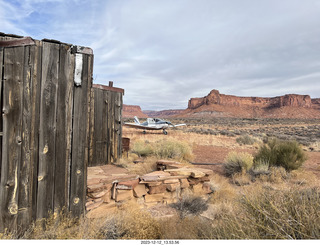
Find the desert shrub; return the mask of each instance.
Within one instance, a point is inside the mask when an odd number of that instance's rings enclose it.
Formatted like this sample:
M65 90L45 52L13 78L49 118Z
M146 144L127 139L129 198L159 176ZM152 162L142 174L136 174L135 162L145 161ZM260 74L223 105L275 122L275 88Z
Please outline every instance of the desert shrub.
M221 215L220 221L218 225L213 226L210 234L212 239L301 239L320 239L320 193L318 189L312 189L300 190L296 190L276 191L267 191L251 194L248 193L241 198L237 204L239 213L237 215L226 213Z
M258 141L255 138L251 137L248 135L244 135L242 136L238 136L240 137L236 138L236 142L240 144L241 145L252 145Z
M97 239L102 238L97 228L100 225L94 221L82 218L77 218L73 217L71 213L67 211L63 210L58 213L53 214L49 214L49 218L38 220L32 224L26 232L22 235L21 239L66 239Z
M183 160L187 161L191 161L193 158L192 150L189 144L185 142L181 142L176 140L164 140L156 142L154 147L155 149L155 155L160 158L173 159Z
M181 239L196 240L210 239L212 238L211 233L212 228L211 227L212 223L208 220L198 216L189 216L182 219L178 217L174 216L174 217L163 219L160 220L161 234L161 239L175 239L173 240Z
M169 139L171 140L163 140L152 143L151 143L147 141L143 141L139 140L135 142L131 151L136 154L142 157L155 156L159 158L172 159L190 161L193 159L192 149L190 145L186 142L182 142L177 140Z
M132 204L128 204L120 210L113 216L111 218L107 219L104 225L100 230L100 233L103 233L105 239L157 239L161 238L160 227L159 222L154 218L146 211L140 210L140 208Z
M176 203L174 203L170 204L170 206L178 210L181 218L185 217L188 215L197 215L207 210L208 209L208 205L206 199L205 201L202 197L196 196L186 196L184 197Z
M134 143L132 148L132 152L135 153L140 156L143 157L149 156L153 154L154 152L154 150L151 144L148 142L140 140L139 140Z
M225 160L224 169L225 173L227 176L231 176L235 174L236 173L246 172L251 169L251 168L253 164L253 157L251 154L244 152L230 152L226 158Z
M277 139L268 140L267 144L262 145L259 150L255 157L254 161L257 162L261 161L268 162L270 166L280 166L284 168L288 171L297 169L302 166L303 163L306 159L306 155L303 151L299 144L295 141L282 141Z

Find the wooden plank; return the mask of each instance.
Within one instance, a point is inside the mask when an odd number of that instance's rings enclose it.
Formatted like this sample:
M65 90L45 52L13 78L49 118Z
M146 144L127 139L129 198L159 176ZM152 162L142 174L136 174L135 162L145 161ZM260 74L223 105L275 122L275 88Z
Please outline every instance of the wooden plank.
M102 116L101 121L102 119L102 124L101 129L102 127L103 143L103 148L102 146L103 152L102 158L101 160L102 164L108 164L108 144L109 140L108 129L108 103L108 94L106 91L99 89L101 94L102 94L102 99L101 103L102 109Z
M109 116L112 118L110 118L111 124L111 140L112 138L111 147L111 163L114 163L116 160L116 155L115 148L116 140L115 123L115 96L114 92L111 92L111 112Z
M100 165L100 161L102 158L103 150L101 147L103 143L102 121L103 113L103 107L102 102L103 104L103 99L101 91L98 89L94 89L95 97L94 105L95 105L94 125L94 140L95 148L93 162L94 166Z
M34 49L34 61L32 75L31 80L32 78L31 95L32 93L31 112L31 121L30 142L31 158L30 156L32 167L32 199L32 220L36 220L37 210L37 199L38 177L39 150L39 131L40 119L39 121L40 113L40 103L41 83L42 61L42 42L36 40L36 45L30 49Z
M19 206L18 215L18 231L24 232L32 222L32 207L33 173L33 166L34 162L31 161L34 153L32 150L33 140L35 140L34 134L32 131L32 123L35 120L31 120L37 115L32 114L36 105L32 103L34 97L37 97L38 92L37 88L35 89L33 82L38 82L33 79L35 52L35 48L29 46L25 48L24 59L24 63L23 84L23 100L22 137L22 144L21 163L20 172L18 177L19 181L19 193L18 208ZM37 100L35 104L40 104Z
M88 166L94 166L94 162L93 162L95 151L94 130L95 112L95 104L94 106L95 101L94 92L94 88L91 88L90 103L90 116L89 131L89 140L90 138L89 147L89 159Z
M64 207L68 207L69 201L69 175L71 160L70 156L71 152L72 123L73 99L73 82L74 60L74 55L71 54L71 50L69 45L61 44L60 49L59 78L57 96L57 108L56 143L56 154L54 180L54 209L56 213Z
M117 160L121 157L121 153L122 137L121 117L121 112L122 98L122 94L120 93L115 93L116 100L115 101L115 118L116 136L116 142L115 146L116 152L116 156Z
M3 78L2 74L3 62L3 48L0 47L0 108L2 112L2 98ZM0 139L0 180L1 178L1 172L2 148L2 139L3 127L2 123L3 121L2 117L2 113L0 113L0 134L1 132ZM0 35L0 39L1 41L1 37Z
M3 85L3 134L2 157L0 191L0 230L2 231L7 228L11 231L16 231L17 225L18 204L19 182L18 175L19 177L21 158L22 134L22 109L23 73L24 51L24 47L18 47L14 48L8 48L4 50L4 72L3 76L5 81Z
M43 42L42 59L41 91L40 109L39 156L38 182L37 205L37 218L42 218L47 217L49 211L53 210L54 187L55 157L56 151L55 147L56 131L56 121L57 99L58 76L59 66L59 44Z
M112 141L113 143L112 134L112 121L111 123L112 117L112 102L111 91L108 91L106 92L107 96L107 104L108 108L107 119L108 131L107 135L108 139L107 144L107 156L108 156L107 160L108 164L112 162Z
M89 142L88 138L89 132L89 111L90 93L92 78L92 56L83 55L83 65L81 86L74 86L74 109L73 113L74 117L73 124L72 151L71 174L70 201L70 210L74 216L79 216L84 213L85 208L87 168L88 162L88 150Z

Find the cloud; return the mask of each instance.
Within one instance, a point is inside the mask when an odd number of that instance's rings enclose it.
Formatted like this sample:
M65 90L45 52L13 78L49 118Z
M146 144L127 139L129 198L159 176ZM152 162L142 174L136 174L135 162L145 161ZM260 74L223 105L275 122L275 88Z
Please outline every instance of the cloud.
M320 97L319 69L320 37L320 0L287 0L277 1L273 0L249 1L225 0L227 1L209 0L193 1L189 0L163 1L137 0L110 1L94 0L90 1L78 0L61 1L27 0L12 5L0 0L0 15L8 17L0 19L0 24L5 23L5 32L27 35L40 39L50 38L93 48L95 57L94 64L94 77L96 83L107 84L110 80L115 81L114 85L125 89L124 102L128 104L138 104L144 109L186 108L189 97L205 96L212 89L218 89L222 93L243 96L276 96L288 93L309 94L313 97Z

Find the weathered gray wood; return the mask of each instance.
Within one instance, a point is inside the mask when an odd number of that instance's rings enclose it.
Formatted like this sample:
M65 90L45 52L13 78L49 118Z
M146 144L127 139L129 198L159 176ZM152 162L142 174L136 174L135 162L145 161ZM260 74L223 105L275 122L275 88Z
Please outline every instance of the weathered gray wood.
M56 150L55 146L56 132L56 121L57 99L58 74L59 66L59 44L43 42L42 59L41 91L40 109L39 156L38 182L37 205L37 218L43 218L48 216L48 211L53 210L54 186L55 158Z
M3 122L2 115L2 89L3 87L2 82L3 78L2 74L3 60L3 48L0 47L0 111L1 109L0 118L0 151L0 180L1 178L1 172L2 148L2 137L3 129L2 120ZM0 35L0 39L1 41L1 37Z
M83 65L81 86L74 87L74 107L73 116L74 114L73 125L72 150L71 172L70 203L70 210L74 216L78 216L84 213L86 190L86 176L88 163L89 143L88 135L89 137L89 110L90 96L92 77L91 78L92 67L88 67L92 65L92 56L87 55L83 55Z
M24 51L24 47L18 47L14 48L6 48L4 51L4 72L3 76L5 81L3 85L3 134L2 157L0 191L0 230L7 228L11 231L16 231L17 229L18 200L19 186L19 177L21 158L22 134L22 111L23 73Z
M69 199L69 182L71 154L72 119L73 105L73 85L74 57L71 53L70 45L61 44L60 47L59 79L57 101L57 107L56 144L56 153L54 181L54 208L55 212L64 207L68 207Z
M25 48L23 70L23 79L22 83L23 93L23 105L22 110L23 114L22 121L22 144L21 163L20 172L18 177L19 183L18 213L18 231L22 231L26 230L32 219L32 199L33 169L31 160L32 152L31 145L31 141L33 140L31 131L32 125L32 110L34 106L32 103L33 96L35 96L32 83L33 81L32 77L34 61L35 57L35 51L33 47L27 46Z
M90 97L90 114L89 133L89 140L90 138L89 147L89 158L88 167L93 166L95 154L95 150L94 135L94 127L95 109L95 104L94 106L95 101L94 92L94 88L91 88Z
M32 100L31 105L32 103L31 115L32 113L31 119L30 139L31 158L30 156L32 167L32 177L33 175L32 182L32 220L36 220L37 210L37 199L38 177L39 150L39 131L40 119L39 121L40 113L40 103L41 83L42 61L42 42L36 40L36 46L31 48L34 49L34 61L32 75L31 80L32 78L32 87L31 85L32 93Z
M116 162L121 156L121 152L122 138L121 140L122 135L121 118L122 94L117 92L116 94L115 92L115 113L114 118L115 122L116 138L115 148L116 150Z

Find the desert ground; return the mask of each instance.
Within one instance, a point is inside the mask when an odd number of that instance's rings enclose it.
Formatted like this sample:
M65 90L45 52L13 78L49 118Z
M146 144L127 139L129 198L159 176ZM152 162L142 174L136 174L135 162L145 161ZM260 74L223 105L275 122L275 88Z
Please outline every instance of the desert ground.
M229 152L233 151L255 153L263 140L268 137L275 137L284 140L295 140L300 143L306 153L308 158L301 168L310 172L320 178L320 127L319 120L315 119L250 119L228 118L213 118L211 119L169 119L173 124L186 123L188 126L168 130L168 135L164 135L161 131L148 131L145 135L142 130L123 127L123 137L128 137L131 141L132 146L136 140L141 140L153 142L165 139L172 139L187 142L191 145L194 156L193 163L212 163L217 165L202 165L200 166L213 169L218 173L223 175L222 165ZM242 135L248 135L258 141L251 145L241 144L237 143L236 139ZM126 118L125 123L131 120Z

